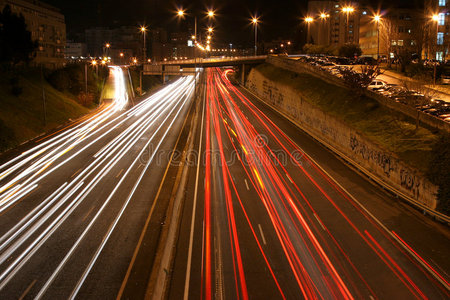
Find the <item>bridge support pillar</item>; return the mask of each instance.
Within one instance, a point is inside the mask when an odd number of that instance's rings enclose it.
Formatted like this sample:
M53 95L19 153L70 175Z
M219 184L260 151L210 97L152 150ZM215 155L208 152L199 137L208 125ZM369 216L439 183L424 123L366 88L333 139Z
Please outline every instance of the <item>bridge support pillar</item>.
M241 84L244 85L245 85L245 64L242 64L241 73Z

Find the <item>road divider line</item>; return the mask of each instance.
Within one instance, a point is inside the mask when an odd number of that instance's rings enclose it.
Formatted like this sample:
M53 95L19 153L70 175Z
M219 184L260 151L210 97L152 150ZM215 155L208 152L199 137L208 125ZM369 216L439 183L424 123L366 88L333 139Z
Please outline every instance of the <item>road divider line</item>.
M258 224L258 226L262 239L264 245L268 244L266 242L266 241L261 225L262 224Z
M37 281L36 279L32 281L32 282L22 294L19 298L19 300L23 300L25 297L29 292L34 285Z
M315 213L313 213L314 216L317 221L320 225L325 232L326 230L326 229L323 224Z
M247 180L248 179L244 179L244 180L247 190L250 190Z
M198 194L199 178L199 173L201 162L201 155L200 155L202 147L203 137L204 120L205 106L205 101L203 101L202 116L201 123L200 138L198 155L197 164L196 176L194 193L194 197L192 207L192 213L190 233L189 241L188 256L186 271L185 283L183 299L188 300L189 292L189 288L191 269L192 260L193 240L195 224L195 219L197 203Z

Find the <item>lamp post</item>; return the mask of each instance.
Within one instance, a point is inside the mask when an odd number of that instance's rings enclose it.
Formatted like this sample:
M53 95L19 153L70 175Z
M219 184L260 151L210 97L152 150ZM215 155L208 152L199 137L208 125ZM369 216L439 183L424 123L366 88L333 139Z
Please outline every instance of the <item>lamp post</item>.
M375 15L374 18L375 23L376 21L377 29L377 62L379 65L379 53L380 41L380 37L379 24L381 20L381 19L380 15Z
M198 44L197 33L197 16L194 16L194 34L192 37L194 41L194 57L195 77L195 96L197 93L197 47L201 47L202 46ZM186 14L185 13L185 9L184 11L181 7L177 12L177 16L180 18L184 18ZM205 13L209 19L214 18L215 14L214 10L209 10ZM209 33L213 31L212 27L209 27L208 29ZM210 49L209 46L208 44L208 48Z
M322 30L323 28L326 23L325 24L326 20L331 16L328 14L323 12L320 14L321 24ZM326 30L327 34L326 39L327 40L326 43L330 44L330 34L329 30Z
M140 30L143 35L143 62L147 61L146 60L146 37L147 27L143 26L141 26Z
M435 58L433 66L434 66L433 75L433 84L436 85L436 81L437 57L437 49L438 41L439 23L439 15L436 14L432 16L432 19L435 23L436 21L436 43Z
M342 10L345 14L346 12L346 26L345 37L345 41L347 44L349 37L349 14L354 12L354 8L349 6L348 7L344 7Z
M258 18L254 17L252 18L252 22L254 26L255 41L254 48L254 55L257 56L257 36L258 20L259 22Z
M307 17L303 20L307 23L307 36L306 43L308 44L310 40L310 24L315 20L311 17Z

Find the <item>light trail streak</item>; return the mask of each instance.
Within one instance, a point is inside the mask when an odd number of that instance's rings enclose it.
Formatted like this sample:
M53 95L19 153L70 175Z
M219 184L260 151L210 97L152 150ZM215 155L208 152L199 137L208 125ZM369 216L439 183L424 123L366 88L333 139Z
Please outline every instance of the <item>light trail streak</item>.
M143 101L128 111L118 112L126 107L128 98L121 68L113 68L116 86L116 95L114 104L86 121L53 137L0 167L0 170L7 168L3 173L5 178L17 170L23 170L3 185L20 183L8 191L4 189L0 195L0 213L37 187L40 181L71 161L89 148L101 141L121 125L128 124L125 128L95 154L92 160L83 168L71 176L70 181L66 182L38 205L0 238L0 265L5 265L0 274L0 291L4 288L9 282L73 213L87 197L101 182L125 155L129 155L132 148L138 146L139 150L133 152L134 162L120 178L118 183L84 230L81 235L42 289L39 295L43 295L57 276L87 233L94 225L108 205L121 184L125 180L144 152L151 143L157 142L157 150L165 140L175 121L192 97L194 88L194 78L190 77L181 78ZM75 296L83 283L131 199L154 158L154 152L135 184L120 212L111 224L108 232L79 281L74 292ZM53 166L56 161L75 147L80 148L75 153ZM142 137L150 135L143 145ZM159 133L164 127L164 133ZM30 166L25 165L32 162ZM14 258L11 262L9 258Z
M371 286L348 253L342 243L338 241L313 207L315 203L302 190L306 187L297 184L297 176L292 175L293 170L300 173L307 182L308 188L313 188L320 199L330 204L354 233L362 239L357 249L371 249L371 256L377 259L392 271L393 278L403 282L406 291L419 298L426 298L421 284L416 284L403 267L366 231L362 232L355 224L337 201L347 200L389 243L390 250L399 251L435 284L438 280L446 286L447 281L424 261L419 257L423 267L413 260L411 255L363 209L326 173L296 144L226 78L227 72L216 71L208 73L207 83L206 154L204 224L202 254L202 294L207 300L213 292L211 285L212 276L210 272L214 254L211 250L209 240L213 238L210 227L217 214L211 215L211 202L224 201L228 226L222 230L229 233L230 239L228 246L233 258L233 268L239 266L240 262L236 255L236 247L239 243L240 236L234 233L233 226L236 217L234 210L230 205L231 199L236 197L266 264L271 271L271 264L266 258L267 251L262 247L254 231L251 219L247 214L245 206L252 205L241 201L239 191L235 186L234 179L223 157L214 160L209 152L213 152L212 143L217 143L221 156L227 147L222 137L222 131L219 126L225 129L231 145L239 155L237 156L257 195L266 210L290 267L305 298L340 298L353 299L353 292L357 298L365 297L367 290L371 298L378 298ZM272 150L274 146L283 150L294 163L291 169L287 170ZM259 144L255 142L261 133L266 134L270 141L276 142L269 147L267 143ZM213 172L222 172L222 177L212 176L211 163L216 164L222 160L221 167ZM292 155L293 150L301 153L302 159L310 165L308 169ZM211 178L222 180L216 186L223 186L222 190L211 187ZM238 291L239 285L236 279L245 278L235 271L234 284ZM355 277L366 287L365 292L351 279ZM240 107L241 103L251 114L245 115ZM255 129L257 124L266 131L260 132ZM230 181L235 194L230 195ZM441 285L436 285L443 293L447 294ZM273 278L282 293L274 272ZM425 269L436 274L434 279ZM235 99L240 100L239 105Z

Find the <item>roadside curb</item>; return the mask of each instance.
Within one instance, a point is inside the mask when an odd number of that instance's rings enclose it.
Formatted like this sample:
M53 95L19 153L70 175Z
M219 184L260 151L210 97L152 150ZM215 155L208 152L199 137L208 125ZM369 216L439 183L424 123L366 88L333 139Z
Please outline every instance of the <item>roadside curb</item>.
M145 299L165 299L168 291L167 289L170 283L172 265L176 250L176 243L181 223L180 224L182 210L184 203L186 185L189 166L185 164L188 150L193 148L197 125L199 121L199 109L201 101L194 99L193 105L195 116L192 118L190 126L194 130L190 130L186 142L186 146L184 147L182 156L180 160L181 164L178 169L175 181L173 185L167 210L165 224L169 224L162 229L158 247L152 270L145 294Z

